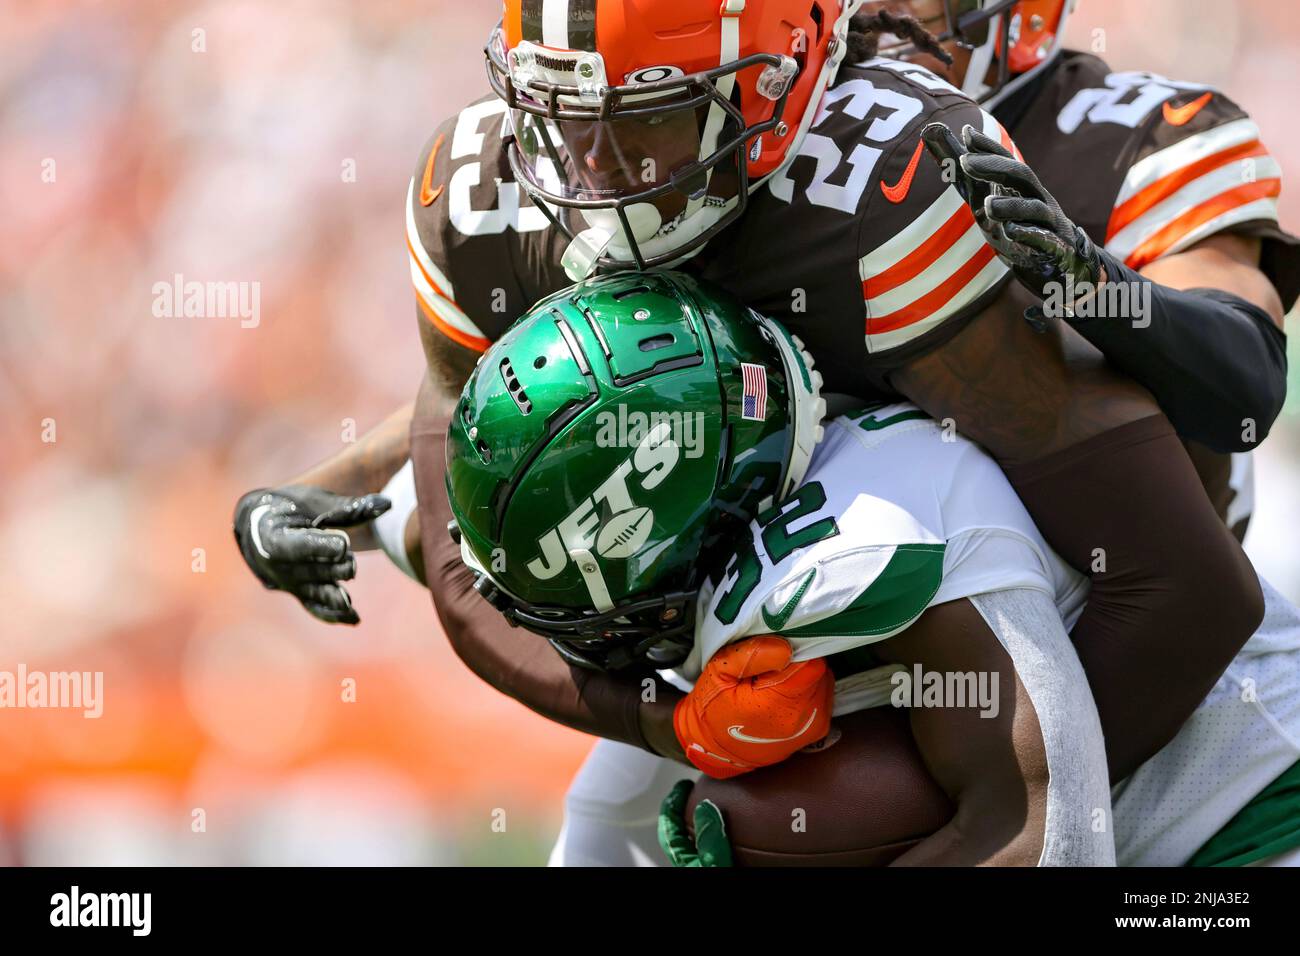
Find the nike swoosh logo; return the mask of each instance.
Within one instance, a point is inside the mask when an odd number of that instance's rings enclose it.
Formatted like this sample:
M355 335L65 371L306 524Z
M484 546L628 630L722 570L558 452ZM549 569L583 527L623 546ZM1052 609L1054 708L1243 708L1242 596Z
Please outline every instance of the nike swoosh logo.
M757 744L766 744L787 742L798 738L809 730L816 718L818 711L815 707L802 729L790 736L778 738L768 738L752 736L743 732L743 725L733 725L728 728L728 734L733 738L742 742Z
M765 607L762 608L762 617L768 628L774 633L779 631L785 626L816 575L816 568L810 570L796 591L776 615L771 615Z
M924 148L924 142L919 140L917 146L902 176L896 184L889 186L881 181L881 189L886 199L893 203L898 204L902 203L906 198L913 182Z
M444 140L444 135L439 135L433 146L424 171L419 196L419 200L423 206L430 206L443 192L446 184L440 185L435 189L430 188L435 162Z
M1207 92L1195 100L1180 107L1172 107L1168 101L1163 104L1163 112L1164 118L1169 124L1177 127L1185 125L1193 119L1212 99L1213 93Z

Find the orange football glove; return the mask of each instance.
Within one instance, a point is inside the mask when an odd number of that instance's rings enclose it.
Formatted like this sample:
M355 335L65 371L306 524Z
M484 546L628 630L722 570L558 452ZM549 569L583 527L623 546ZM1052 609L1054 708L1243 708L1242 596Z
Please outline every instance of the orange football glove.
M792 649L786 640L773 636L758 636L741 640L722 649L708 662L691 692L674 707L674 730L690 762L711 777L723 779L783 761L797 751L822 739L829 731L834 680L822 658L791 664Z

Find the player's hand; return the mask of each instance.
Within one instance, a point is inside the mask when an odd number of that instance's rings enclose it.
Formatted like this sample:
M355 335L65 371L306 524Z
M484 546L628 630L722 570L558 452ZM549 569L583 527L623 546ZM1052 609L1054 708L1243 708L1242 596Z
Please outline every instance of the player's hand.
M933 158L957 177L956 187L971 208L979 227L1002 260L1011 268L1023 286L1039 298L1048 299L1055 289L1060 297L1069 294L1069 305L1079 295L1094 289L1103 276L1099 253L1085 232L1071 221L1029 166L1014 156L1003 145L966 125L960 140L943 123L931 123L921 133ZM1032 309L1027 318L1041 328L1042 309Z
M692 839L685 820L685 808L694 785L691 781L682 780L675 785L661 805L658 827L659 843L674 867L733 867L732 853L721 812L711 800L702 800L694 811L695 838Z
M788 642L776 636L751 637L724 647L710 659L691 692L675 706L673 727L690 763L714 778L723 779L784 760L797 751L822 739L829 730L835 681L821 658L790 664L792 651Z
M276 489L260 489L244 495L235 506L234 535L245 562L267 588L287 591L297 597L307 611L324 622L356 625L360 620L345 589L338 582L354 578L357 565L346 528L372 521L392 507L388 499L375 494L358 497L341 496L303 484Z

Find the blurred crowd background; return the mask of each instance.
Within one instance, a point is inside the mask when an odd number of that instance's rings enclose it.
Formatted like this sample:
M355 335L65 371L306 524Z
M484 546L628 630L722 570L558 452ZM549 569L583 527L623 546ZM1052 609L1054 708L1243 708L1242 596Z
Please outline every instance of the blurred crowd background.
M176 0L0 1L0 567L0 669L104 671L106 708L100 720L63 710L0 710L0 863L541 863L558 827L561 795L591 741L544 721L483 685L452 656L424 594L377 555L364 556L351 591L363 620L355 630L319 625L286 596L265 591L243 568L228 527L233 501L248 488L279 482L332 453L413 396L422 367L403 241L403 200L419 148L438 122L486 90L480 47L498 15L498 4L419 0L225 0L203 4ZM1281 0L1083 0L1070 32L1073 47L1103 45L1111 65L1215 84L1252 113L1284 169L1283 224L1300 232L1300 140L1291 81L1300 33L1300 6ZM1259 502L1247 547L1266 577L1300 600L1300 375L1284 418L1258 456ZM153 285L176 277L260 284L260 320L156 317Z

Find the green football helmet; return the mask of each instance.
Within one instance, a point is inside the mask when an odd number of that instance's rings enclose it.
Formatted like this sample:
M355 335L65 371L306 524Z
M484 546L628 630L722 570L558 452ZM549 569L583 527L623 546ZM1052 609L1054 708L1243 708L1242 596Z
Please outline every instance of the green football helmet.
M585 667L619 670L639 664L667 668L683 661L692 644L696 598L707 571L759 512L781 500L802 481L822 428L821 378L798 340L721 289L680 273L623 273L588 280L538 303L484 354L460 396L447 439L447 488L464 559L479 575L478 590L513 622L548 637L566 660Z

